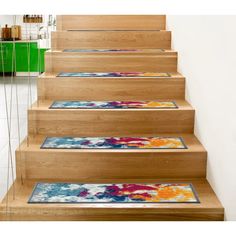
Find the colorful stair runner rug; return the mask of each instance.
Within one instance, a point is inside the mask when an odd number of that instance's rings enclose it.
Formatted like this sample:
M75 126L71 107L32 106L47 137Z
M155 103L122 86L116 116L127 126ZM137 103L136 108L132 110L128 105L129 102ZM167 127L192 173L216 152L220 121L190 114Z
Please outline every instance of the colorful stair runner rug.
M58 74L57 77L137 77L144 78L142 77L149 78L154 78L171 77L169 73L143 72L92 72L94 73L88 72L62 72Z
M54 101L50 107L48 108L53 109L122 109L135 108L139 108L144 109L142 108L157 109L174 109L178 108L178 107L175 102L169 102L149 101Z
M134 52L143 51L139 49L64 49L63 52L83 52L87 53L94 52ZM161 49L160 50L161 52Z
M143 52L147 51L146 52L150 51L150 49L142 50L144 49L64 49L63 52L77 52L88 53L92 53L96 52L100 53L109 52L107 53L114 52L119 52L117 53L122 52L120 53L125 52ZM152 51L159 52L163 52L166 50L162 49L155 49Z
M187 147L184 143L181 137L47 137L41 147L43 149L187 149Z
M191 183L159 183L145 184L141 183L111 184L89 184L67 183L37 183L29 200L28 203L200 203L200 202L196 193Z

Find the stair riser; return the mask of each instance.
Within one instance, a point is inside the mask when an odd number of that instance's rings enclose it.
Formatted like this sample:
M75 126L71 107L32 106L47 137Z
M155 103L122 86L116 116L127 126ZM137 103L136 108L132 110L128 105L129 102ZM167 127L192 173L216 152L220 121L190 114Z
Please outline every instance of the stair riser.
M99 15L101 16L93 15L64 15L62 16L57 16L57 31L62 30L164 30L166 26L166 17L163 15L156 16L146 15Z
M159 153L129 153L125 152L121 153L109 152L66 152L62 150L45 150L41 151L33 151L23 152L20 154L17 150L17 174L18 178L22 177L28 179L40 179L44 178L49 179L63 180L94 181L97 179L125 179L132 178L136 179L165 178L205 178L206 172L206 152L191 152Z
M83 55L75 53L60 53L47 53L45 56L45 72L57 72L55 73L63 72L110 72L114 71L133 72L177 72L177 55L132 55L128 56L119 54L119 56L115 55L111 55L107 56L103 55Z
M57 32L52 32L52 50L75 49L111 49L155 49L159 48L166 49L171 49L171 31L146 31L148 32L140 31L77 31L73 31L67 32L59 31Z
M224 213L222 209L200 210L194 212L193 210L188 211L184 211L184 209L179 210L165 209L165 212L160 212L159 210L151 209L141 209L124 208L108 208L104 209L94 208L95 209L87 208L78 209L68 208L66 209L60 208L48 210L44 208L40 208L38 207L33 210L26 208L10 208L13 213L6 215L4 208L0 209L0 220L23 221L89 221L224 221Z
M133 136L131 135L140 136L154 136L159 133L192 133L194 124L194 110L155 110L133 111L117 110L119 111L108 110L102 111L98 109L96 110L48 110L44 111L34 110L29 110L28 116L29 120L29 135L39 134L53 136L73 135L84 136Z
M174 78L167 79L151 78L125 78L123 79L117 78L57 78L38 78L38 99L41 100L101 100L146 100L169 99L184 99L185 93L185 79L183 78L174 79Z

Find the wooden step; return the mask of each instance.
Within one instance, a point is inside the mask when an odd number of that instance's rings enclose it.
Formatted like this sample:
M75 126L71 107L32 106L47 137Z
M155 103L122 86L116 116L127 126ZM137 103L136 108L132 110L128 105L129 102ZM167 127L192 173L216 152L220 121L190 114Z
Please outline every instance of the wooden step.
M123 52L101 53L88 53L74 52L52 51L47 51L45 54L45 71L48 72L90 72L118 71L132 72L136 71L155 72L177 72L177 53L173 51L169 50L151 50L146 49L146 50L135 52L129 52L121 53Z
M39 149L46 137L39 135L32 137L28 137L28 143L26 139L16 152L17 170L17 176L20 178L32 179L51 178L56 179L93 180L97 178L102 179L112 178L117 179L134 178L138 179L149 178L204 178L206 174L206 158L207 154L204 148L192 134L159 134L155 136L165 136L182 137L188 149L125 149ZM97 136L95 132L93 136Z
M43 73L38 80L38 100L146 100L169 99L180 99L184 100L185 94L185 78L181 75L177 73L170 73L171 77L169 78L141 78L119 77L107 78L90 77L86 78L78 77L56 77L58 73Z
M118 136L122 135L129 136L154 136L158 133L193 133L194 119L194 111L190 105L185 101L175 101L178 107L177 109L107 109L49 109L49 108L53 101L36 102L28 112L28 127L29 135L33 135L66 136L68 135L91 136L95 134L98 136Z
M146 179L137 181L141 183L168 182L191 182L196 190L200 201L200 203L177 203L148 204L140 203L136 204L132 203L116 204L108 203L110 204L85 204L87 203L79 204L28 204L27 202L32 192L34 186L37 180L25 181L23 185L17 181L15 183L15 200L12 199L12 187L9 194L7 213L6 215L6 198L0 205L0 220L65 220L69 221L74 220L139 220L146 221L144 220L177 221L217 221L224 220L224 209L220 203L212 189L206 180L200 179L171 179L167 180L157 179ZM137 183L136 179L125 180L121 183ZM113 180L107 180L106 183L116 183L121 181ZM45 182L54 182L54 180L45 180ZM93 183L99 183L100 179L98 179Z
M83 49L81 48L95 49L152 49L150 48L157 49L155 48L170 49L171 47L171 31L67 31L69 32L61 31L51 32L52 40L52 50L75 49Z
M146 30L164 30L166 26L166 17L163 15L61 15L57 17L57 31L64 30Z

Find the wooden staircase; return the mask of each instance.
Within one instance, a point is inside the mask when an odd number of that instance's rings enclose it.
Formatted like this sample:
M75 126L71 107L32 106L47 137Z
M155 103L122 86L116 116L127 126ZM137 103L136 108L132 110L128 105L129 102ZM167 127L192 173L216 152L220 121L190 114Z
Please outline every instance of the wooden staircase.
M15 183L15 199L12 199L13 187L9 190L7 213L6 211L6 197L0 205L0 220L7 220L224 220L224 210L206 179L207 152L194 135L194 110L189 103L185 101L185 78L177 72L177 53L171 50L171 32L165 30L165 16L57 16L57 31L52 33L52 50L46 53L46 72L38 78L38 100L28 112L28 135L16 152L16 165L17 177ZM141 183L164 182L191 182L195 188L200 200L199 204L184 203L172 204L76 204L27 204L35 183L44 181L51 182L115 183L126 183L137 182ZM179 136L183 138L188 148L179 150L173 149L166 150L154 149L138 150L104 149L100 150L84 149L40 149L43 140L48 136L161 136ZM179 109L80 109L76 110L68 109L48 109L54 100L98 100L102 101L113 100L146 100L175 101ZM91 77L87 78L77 77L56 77L59 72L103 72L122 71L161 72L168 73L169 77L155 78L135 78ZM64 49L143 49L138 51L109 53L97 52L64 52Z

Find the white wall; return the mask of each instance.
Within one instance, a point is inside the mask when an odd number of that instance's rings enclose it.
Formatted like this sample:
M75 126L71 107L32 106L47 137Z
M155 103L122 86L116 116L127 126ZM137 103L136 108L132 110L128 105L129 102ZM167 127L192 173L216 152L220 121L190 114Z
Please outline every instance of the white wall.
M179 67L179 72L186 76L186 98L196 110L195 127L195 134L206 148L208 152L207 178L225 208L226 220L236 220L236 16L167 16L167 28L172 31L172 48L179 53L178 65Z

